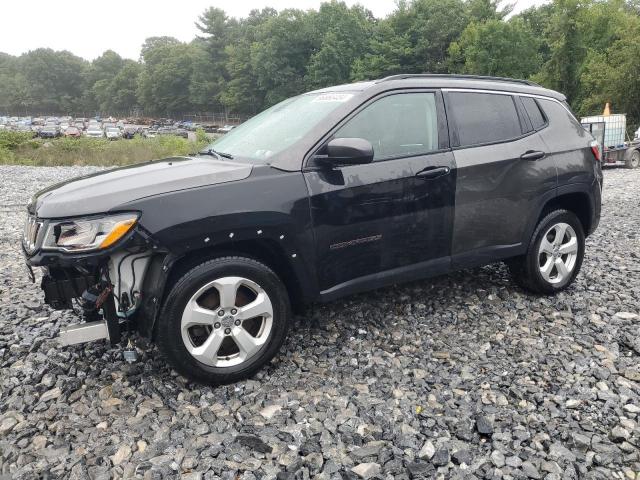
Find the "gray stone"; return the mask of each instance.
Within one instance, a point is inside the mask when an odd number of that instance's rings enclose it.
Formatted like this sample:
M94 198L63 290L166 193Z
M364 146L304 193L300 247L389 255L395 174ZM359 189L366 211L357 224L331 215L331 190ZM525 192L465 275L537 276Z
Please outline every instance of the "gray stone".
M418 453L418 458L425 460L429 460L434 456L435 452L435 448L433 444L430 440L427 440L422 447Z
M538 470L531 462L527 461L526 461L522 464L521 468L524 474L529 478L536 479L536 480L542 478Z
M44 403L54 399L57 399L62 393L61 388L57 387L43 393L41 397L40 396L40 401Z
M406 466L407 471L411 479L416 479L431 478L435 470L434 466L430 463L424 462L409 462Z
M431 460L432 464L436 466L444 466L448 464L450 460L450 454L448 448L444 447L443 448L437 449L434 455Z
M477 430L481 435L490 436L493 434L493 426L491 422L485 416L481 415L476 418L476 426Z
M362 463L355 466L350 470L354 473L359 477L363 479L368 479L373 477L379 474L381 470L381 466L376 463L370 462L368 463Z
M457 450L450 456L454 464L460 465L462 464L471 465L473 459L469 450L465 449L461 450Z
M235 442L236 442L246 447L261 453L272 453L272 447L267 444L258 437L253 435L239 435L235 437Z
M505 464L505 457L503 453L497 450L494 450L491 454L491 460L494 465L499 468L503 467Z

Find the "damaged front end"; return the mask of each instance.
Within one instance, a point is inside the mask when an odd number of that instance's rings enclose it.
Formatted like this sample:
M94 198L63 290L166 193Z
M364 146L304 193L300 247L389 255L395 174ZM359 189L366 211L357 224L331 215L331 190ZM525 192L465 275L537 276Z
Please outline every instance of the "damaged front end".
M135 330L136 317L143 304L143 286L146 274L154 256L157 261L164 256L142 228L138 225L139 214L135 212L124 212L115 214L68 219L39 219L30 213L27 219L22 244L28 268L41 267L43 272L41 284L46 303L55 309L71 309L82 316L82 323L61 328L60 341L62 345L71 345L101 339L109 340L113 344L120 342L122 330Z

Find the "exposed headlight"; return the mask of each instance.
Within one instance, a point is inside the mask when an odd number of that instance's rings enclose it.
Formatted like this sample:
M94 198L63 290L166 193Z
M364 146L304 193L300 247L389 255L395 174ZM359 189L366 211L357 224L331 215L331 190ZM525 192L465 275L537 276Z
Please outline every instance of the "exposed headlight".
M108 248L127 234L138 221L138 213L123 213L109 216L51 222L48 227L42 248L72 252L81 252Z

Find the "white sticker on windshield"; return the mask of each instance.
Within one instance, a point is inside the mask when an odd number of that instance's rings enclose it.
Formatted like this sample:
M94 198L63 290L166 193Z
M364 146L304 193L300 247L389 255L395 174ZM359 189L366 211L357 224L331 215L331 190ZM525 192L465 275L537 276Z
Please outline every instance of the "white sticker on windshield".
M349 99L353 97L353 94L345 93L328 93L320 95L312 100L312 103L319 102L338 102L340 103L348 101Z

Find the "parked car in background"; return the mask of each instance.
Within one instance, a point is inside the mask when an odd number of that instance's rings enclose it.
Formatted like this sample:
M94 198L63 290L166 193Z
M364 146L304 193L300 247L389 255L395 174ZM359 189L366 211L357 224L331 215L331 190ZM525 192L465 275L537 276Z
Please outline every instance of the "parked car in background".
M91 138L103 138L104 136L104 130L100 127L95 124L91 125L89 125L89 126L85 132L85 136Z
M65 137L74 138L78 138L82 136L82 131L78 128L74 126L70 126L64 131L64 135Z
M142 133L143 138L154 138L158 136L158 130L154 128L147 128L149 129L144 129Z
M27 133L32 135L33 136L37 135L32 126L20 123L21 124L17 124L14 128L16 132Z
M221 133L224 134L230 132L231 130L235 128L235 126L233 125L224 125L224 126L218 129L217 128L217 133Z
M206 124L202 124L201 127L206 133L217 133L219 127L217 126L218 125L205 123Z
M117 140L121 138L122 137L122 133L120 129L117 127L113 126L111 127L107 127L105 130L105 134L107 139L112 140Z
M123 128L122 133L122 137L125 139L132 139L136 136L135 135L140 133L140 129L135 126L127 125Z
M157 130L157 134L160 135L172 135L179 136L184 138L188 138L188 131L182 128L177 128L173 126L164 126L166 127L161 127Z
M58 126L54 125L46 125L40 129L38 133L39 137L44 138L56 138L60 136L61 136L61 131Z

